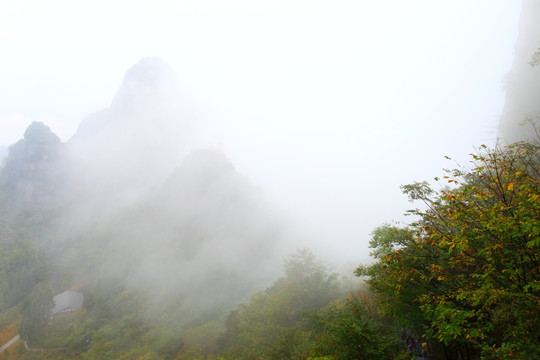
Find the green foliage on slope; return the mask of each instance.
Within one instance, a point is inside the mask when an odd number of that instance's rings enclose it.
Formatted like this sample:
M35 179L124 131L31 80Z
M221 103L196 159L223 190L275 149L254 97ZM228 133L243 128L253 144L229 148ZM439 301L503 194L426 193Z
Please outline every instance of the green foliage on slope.
M345 295L337 277L308 250L300 250L285 261L284 276L263 291L254 294L248 303L229 310L264 278L268 282L268 258L279 230L268 208L260 211L261 199L256 191L216 149L195 153L158 193L129 206L115 209L102 218L89 216L83 223L71 224L59 214L65 205L50 191L50 185L63 176L53 161L58 144L43 127L36 126L10 154L10 166L0 170L0 312L19 304L21 318L20 335L34 347L61 349L40 354L20 347L9 358L33 359L40 355L50 359L317 359L334 360L406 357L396 322L416 337L422 336L431 343L435 357L472 359L539 358L540 308L540 174L540 146L522 143L492 150L482 147L472 158L472 166L448 171L438 192L425 182L402 187L411 200L424 202L423 208L410 211L417 221L406 227L383 225L373 232L371 244L375 264L358 268L357 275L367 276L370 288ZM49 321L52 296L77 283L86 296L83 308L66 317ZM253 263L235 261L251 254L256 257ZM39 156L35 146L53 156ZM242 246L241 254L231 245Z
M231 312L225 323L226 330L222 338L223 354L226 358L237 359L275 359L300 358L308 351L305 347L309 332L309 323L306 316L310 312L320 309L339 296L337 277L315 258L312 253L306 250L302 250L290 257L285 264L286 277L280 279L264 291L254 295L248 305L241 306L238 310Z
M313 316L313 335L314 339L311 349L312 355L322 358L337 360L360 359L392 359L399 352L400 346L397 335L397 327L391 319L380 315L374 295L365 290L359 290L347 295L346 299L335 301L325 308L317 311Z
M49 287L44 284L39 284L34 287L29 295L25 299L21 311L22 315L21 324L19 331L20 336L32 343L39 339L40 335L47 329L49 317L54 306L53 296Z
M286 277L277 281L263 292L255 294L249 303L230 313L225 323L226 330L223 335L220 342L223 349L220 353L226 359L329 359L336 360L370 358L391 359L396 351L396 327L391 320L382 318L374 305L374 299L367 291L359 291L350 294L344 299L345 293L339 285L337 277L308 251L302 250L291 256L285 263Z
M540 168L540 146L529 143L517 143L505 148L488 149L483 146L477 154L472 154L472 168L451 170L443 179L449 186L435 192L427 183L419 183L402 187L411 199L424 201L425 210L418 209L411 212L420 219L408 227L401 228L385 225L374 231L371 247L378 262L372 266L358 269L358 274L370 276L369 283L379 296L385 309L405 325L434 342L440 343L446 354L469 359L480 358L508 358L539 359L540 309Z
M52 221L58 208L55 197L56 189L60 184L61 173L58 167L61 145L60 140L43 123L32 123L24 134L24 138L11 147L4 167L0 168L0 311L16 305L26 297L34 286L44 279L47 271L45 257L47 245L42 239L47 239Z

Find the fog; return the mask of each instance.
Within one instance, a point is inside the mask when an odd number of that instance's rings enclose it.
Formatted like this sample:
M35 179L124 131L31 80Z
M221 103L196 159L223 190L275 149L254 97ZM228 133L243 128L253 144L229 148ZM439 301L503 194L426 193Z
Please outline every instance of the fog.
M49 2L27 1L0 5L0 45L6 55L0 61L0 145L8 146L18 141L32 121L44 122L69 148L67 176L72 180L64 190L69 211L62 224L68 229L96 231L99 238L129 239L130 245L119 240L114 246L136 249L131 242L151 238L156 242L155 251L139 269L160 264L165 267L178 230L209 239L195 253L204 255L204 264L227 262L240 274L259 262L270 252L276 259L305 245L330 260L361 262L367 260L369 233L383 222L407 221L402 215L411 205L400 191L400 185L439 176L442 168L454 166L444 158L445 154L464 164L475 145L494 144L505 98L504 81L512 63L521 6L518 1L275 1L268 3L235 0L225 4L219 1L143 2L112 1L72 2L58 0ZM184 192L181 208L166 209L174 191L159 198L174 176L195 194L199 181L189 158L207 155L231 171L214 186L223 190L205 206ZM136 211L151 212L157 203L164 204L155 210L173 218L180 228L157 227L157 213L145 215L146 221L132 226L128 220L140 218ZM230 219L211 214L222 196L243 197ZM114 223L119 234L99 234L102 223ZM252 257L254 262L237 267L234 258ZM195 259L181 271L197 272ZM266 241L276 242L271 251L259 246ZM211 228L203 227L200 219L211 221ZM193 175L180 176L187 166ZM185 214L203 214L194 220ZM247 247L226 247L233 242Z
M540 69L538 61L540 54L540 25L538 18L540 11L540 2L528 0L523 2L519 25L519 33L515 47L514 58L511 69L505 78L505 102L499 125L498 135L504 143L511 143L517 141L528 141L533 140L538 141L538 135L540 112L538 101L540 94ZM533 62L536 57L536 64Z

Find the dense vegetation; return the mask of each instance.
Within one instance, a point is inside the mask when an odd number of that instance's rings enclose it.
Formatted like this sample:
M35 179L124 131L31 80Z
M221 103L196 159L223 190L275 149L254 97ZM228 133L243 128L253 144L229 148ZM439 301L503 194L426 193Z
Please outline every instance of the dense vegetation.
M414 221L406 226L384 224L373 231L371 245L374 264L359 267L355 273L367 282L347 292L340 278L308 250L300 250L288 257L284 264L284 275L266 288L246 297L253 285L232 273L219 273L219 265L207 264L213 269L198 284L178 279L173 291L156 293L156 288L130 283L129 272L138 266L139 256L116 263L119 270L112 273L107 265L113 249L108 245L118 236L133 239L145 223L126 233L127 224L150 213L145 204L134 210L119 212L112 222L98 224L91 232L79 235L75 243L68 235L59 233L55 224L59 221L51 183L61 175L54 160L60 145L45 129L34 127L25 141L12 148L13 157L0 172L2 205L0 227L0 309L2 313L2 342L18 331L30 347L56 350L28 350L20 343L0 354L0 359L71 359L321 359L329 360L410 358L405 345L406 336L429 343L432 358L439 359L536 359L540 358L540 200L540 146L525 142L492 149L482 146L472 157L472 166L446 171L438 191L425 182L402 186L411 201L421 201L422 207L411 211ZM51 322L52 296L74 285L86 295L83 308L68 316ZM188 261L197 254L195 248L186 256L187 242L165 258L170 263ZM228 284L236 284L237 297L211 305L207 299L218 296ZM200 219L200 228L192 220L187 238L208 238ZM159 276L186 268L169 266ZM68 265L78 261L83 275ZM160 201L182 201L169 196ZM51 141L38 141L44 136Z
M377 264L357 269L358 275L368 275L371 288L378 294L382 309L394 316L398 322L436 344L439 352L449 358L505 358L540 359L540 251L540 182L540 149L537 144L518 143L508 147L492 150L482 147L477 154L473 154L472 168L468 170L461 168L447 172L442 181L451 185L435 192L427 183L418 183L402 187L412 200L422 200L424 208L410 211L420 219L407 227L384 225L375 231L371 244Z

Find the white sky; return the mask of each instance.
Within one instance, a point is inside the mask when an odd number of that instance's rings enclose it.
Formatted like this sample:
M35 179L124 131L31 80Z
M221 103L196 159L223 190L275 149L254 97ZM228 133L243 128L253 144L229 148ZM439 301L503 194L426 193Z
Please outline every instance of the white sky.
M465 162L474 145L493 142L504 99L503 80L511 65L521 2L514 0L405 1L286 0L88 1L63 0L40 1L2 0L0 10L0 145L9 145L21 138L30 121L43 121L65 141L88 113L108 107L126 71L143 56L159 55L176 70L184 86L214 126L217 137L236 166L264 189L269 199L282 205L311 225L314 236L327 240L325 247L355 259L367 256L368 233L383 222L401 219L401 215L409 206L398 185L440 176L441 168L453 166L443 159L446 154Z

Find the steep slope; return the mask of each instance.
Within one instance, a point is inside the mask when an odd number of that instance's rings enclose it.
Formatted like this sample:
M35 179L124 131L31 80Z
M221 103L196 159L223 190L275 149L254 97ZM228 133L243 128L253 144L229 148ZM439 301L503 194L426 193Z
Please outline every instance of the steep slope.
M90 115L82 121L76 133L68 143L74 180L78 184L87 189L92 189L90 198L100 195L118 202L132 201L143 193L150 186L159 185L181 161L188 151L202 144L202 120L198 118L196 109L187 99L187 95L183 92L179 79L171 67L159 58L152 57L142 59L128 71L110 107Z
M253 286L271 281L282 258L279 252L283 222L262 196L262 192L234 167L225 154L217 148L193 150L200 143L202 127L196 123L187 100L183 97L178 78L172 69L159 58L145 58L128 71L111 107L86 118L73 138L67 143L69 182L63 189L63 198L67 211L63 214L56 229L65 254L58 261L60 267L73 269L74 282L88 283L98 279L119 277L125 285L159 294L193 298L200 307L229 305L246 295Z
M182 334L192 327L217 319L254 290L266 286L276 278L285 252L292 251L283 247L284 220L265 199L261 190L237 169L219 148L195 148L199 141L197 127L181 94L176 76L160 59L144 59L128 72L110 108L85 118L74 138L64 145L44 124L32 123L21 141L12 146L4 167L0 169L0 193L2 197L0 230L0 311L20 303L49 302L42 294L57 294L74 286L85 294L84 309L76 316L77 330L70 330L71 320L49 329L40 321L47 318L47 309L39 307L40 335L33 339L39 346L66 347L78 354L94 351L103 354L99 347L111 341L115 344L108 358L115 358L118 353L147 351L146 342L165 347L159 353L175 354L181 345ZM34 324L33 319L22 313L22 324Z
M271 280L276 274L275 269L279 269L282 257L281 248L281 239L284 223L275 210L270 207L264 198L261 190L256 187L244 176L237 171L222 151L213 148L193 151L169 179L154 202L153 208L159 215L160 228L167 232L166 241L162 245L166 253L182 263L183 271L190 279L190 287L207 295L213 294L213 301L237 301L247 294L253 286L263 284Z
M26 130L22 139L10 147L9 154L5 160L5 165L0 172L0 186L3 192L10 192L11 205L35 211L39 209L54 198L58 184L61 179L59 175L61 157L63 148L60 140L44 123L34 122Z
M234 168L230 161L220 150L211 148L193 151L160 189L146 197L135 206L125 208L112 217L85 232L79 245L85 251L76 253L72 260L72 267L83 264L77 282L90 283L108 278L121 279L122 285L138 291L151 293L155 301L171 299L191 299L198 310L227 307L246 296L256 285L261 286L271 281L276 275L282 259L281 240L284 223L277 214L266 202L260 190Z
M58 137L44 124L35 122L28 127L22 139L11 146L4 168L0 168L0 310L13 306L24 299L33 286L46 277L47 267L44 257L49 250L52 224L59 215L61 206L58 195L64 181L61 169L61 161L63 153L63 145Z
M506 81L506 97L503 112L499 123L498 136L509 143L528 140L536 138L535 132L530 122L524 121L531 118L538 128L540 112L540 65L534 66L530 65L534 53L540 49L540 2L533 0L523 0L518 37L515 48L514 60Z

